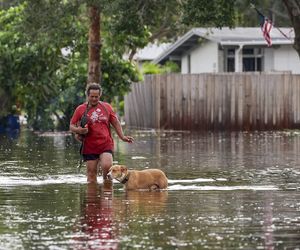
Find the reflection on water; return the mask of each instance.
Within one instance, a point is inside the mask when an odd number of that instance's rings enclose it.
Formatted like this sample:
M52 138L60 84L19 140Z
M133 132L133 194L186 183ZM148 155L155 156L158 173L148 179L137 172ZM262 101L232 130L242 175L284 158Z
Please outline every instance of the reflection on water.
M93 183L87 184L86 196L84 197L83 202L81 206L81 210L80 221L79 229L83 234L75 239L75 245L77 249L118 249L118 242L116 234L117 229L113 226L113 195L112 184L106 182L102 185Z
M120 183L114 182L113 188L107 188L99 177L99 185L87 185L84 167L79 174L75 171L79 157L78 152L79 146L68 133L59 133L35 134L29 131L23 131L16 136L0 135L0 249L194 249L297 249L300 245L300 146L300 136L297 132L209 133L134 131L135 143L129 145L116 140L115 161L134 169L159 168L166 172L169 179L169 188L165 191L157 192L125 191Z
M168 192L166 191L158 191L154 192L142 191L135 191L131 190L125 192L125 198L124 196L125 203L126 213L130 215L139 214L146 214L148 215L166 212L166 205L168 197Z

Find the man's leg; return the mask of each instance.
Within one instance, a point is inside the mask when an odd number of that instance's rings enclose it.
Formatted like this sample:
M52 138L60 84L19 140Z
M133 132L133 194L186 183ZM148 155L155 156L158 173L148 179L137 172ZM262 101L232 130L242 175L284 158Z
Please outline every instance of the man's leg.
M95 184L97 181L97 169L98 159L96 160L90 160L86 161L87 173L87 182L90 183L94 182Z
M105 152L100 155L100 165L102 169L103 180L104 179L108 178L107 177L107 175L113 163L113 158L111 153Z

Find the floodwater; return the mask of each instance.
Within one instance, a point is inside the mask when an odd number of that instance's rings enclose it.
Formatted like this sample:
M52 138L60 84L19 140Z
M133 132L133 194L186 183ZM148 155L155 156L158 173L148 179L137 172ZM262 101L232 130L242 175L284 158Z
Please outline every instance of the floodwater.
M166 131L130 131L136 142L130 145L116 140L115 161L134 169L159 168L166 172L169 179L169 189L159 192L137 191L124 191L121 184L114 182L113 191L104 185L100 176L98 185L86 184L84 167L78 174L76 167L79 157L78 152L79 146L68 133L48 133L39 135L29 131L24 131L20 134L12 134L0 135L0 249L300 249L300 135L297 131L275 132L266 132L198 133Z

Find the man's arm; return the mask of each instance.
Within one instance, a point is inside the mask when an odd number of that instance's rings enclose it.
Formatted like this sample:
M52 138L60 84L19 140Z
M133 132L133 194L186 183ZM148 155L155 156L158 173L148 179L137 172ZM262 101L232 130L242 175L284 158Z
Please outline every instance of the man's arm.
M123 133L123 129L122 128L119 120L116 116L115 118L111 120L111 123L120 139L126 142L132 143L134 141L133 137L129 136L125 136Z
M86 125L83 129L81 126L77 126L74 124L70 124L69 129L70 127L70 131L76 134L80 134L83 135L88 133L88 128Z

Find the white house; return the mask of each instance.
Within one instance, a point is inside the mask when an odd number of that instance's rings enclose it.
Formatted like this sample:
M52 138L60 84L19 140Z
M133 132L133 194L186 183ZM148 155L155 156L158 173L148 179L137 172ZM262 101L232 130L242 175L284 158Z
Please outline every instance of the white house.
M262 33L261 28L235 28L234 29L226 28L219 29L215 28L205 29L207 28L196 28L192 29L170 46L155 59L152 62L162 64L169 60L177 62L181 68L181 73L228 72L265 71L288 71L296 74L300 74L300 59L297 53L293 48L294 36L294 32L292 28L280 28L280 30L275 27L271 30L272 46L268 47Z

